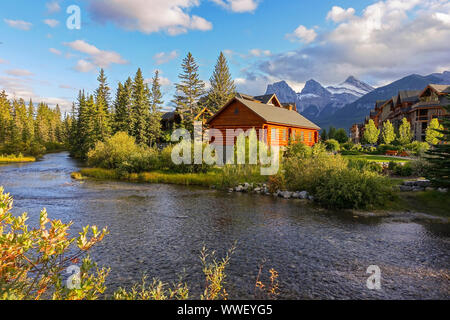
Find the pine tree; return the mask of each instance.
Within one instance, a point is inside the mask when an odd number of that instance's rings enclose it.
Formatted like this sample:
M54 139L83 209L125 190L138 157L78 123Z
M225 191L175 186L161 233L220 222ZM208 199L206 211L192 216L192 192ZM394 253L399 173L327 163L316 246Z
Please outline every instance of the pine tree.
M334 139L338 141L340 143L346 143L348 140L348 136L346 130L342 128L341 128L337 130L334 136Z
M6 92L3 90L0 94L0 146L7 143L10 136L10 132L9 131L12 118L10 102L9 101Z
M383 125L382 131L381 135L384 143L387 144L389 144L396 139L396 136L394 128L392 124L388 119Z
M444 129L437 118L433 118L428 126L426 130L425 138L426 142L427 142L432 145L435 145L439 143L439 139L443 134L440 132Z
M403 117L399 130L398 140L401 145L405 145L411 142L412 138L412 134L410 124L405 117L404 119Z
M211 88L208 93L207 100L207 104L211 112L215 113L217 111L227 102L234 97L236 90L235 85L230 73L226 58L222 52L221 52L218 58L212 77L210 78Z
M380 135L380 130L376 128L376 127L373 120L371 118L368 123L365 126L363 137L365 141L366 141L370 144L374 144L378 141L379 133Z
M107 83L107 79L104 73L104 69L101 69L98 78L99 85L95 93L95 109L96 111L94 115L94 132L94 140L99 141L104 141L111 133L110 114L109 110L110 94L109 92L110 90Z
M161 107L163 103L162 98L161 87L159 75L159 71L157 70L154 77L152 79L152 84L150 98L150 112L148 122L148 130L147 134L148 138L148 144L152 145L160 138L161 134Z
M136 138L136 142L140 144L148 144L148 126L147 122L149 118L150 114L150 94L148 86L145 84L141 69L139 68L135 76L132 88L132 119L133 133L132 135Z
M321 134L321 140L324 141L328 140L328 137L326 129L322 129Z
M335 139L336 130L337 129L332 126L330 126L328 132L328 139Z
M189 52L187 56L183 61L182 66L182 73L179 75L180 83L176 84L177 93L173 101L177 107L178 110L184 117L183 121L185 126L191 128L194 116L199 112L198 100L205 94L205 84L199 77L198 70L198 66L190 52Z
M114 106L115 104L114 123L114 133L121 131L124 132L128 132L129 128L130 117L129 108L129 97L126 92L124 86L119 81Z
M450 105L445 107L447 112L447 116L443 118L442 125L444 129L440 130L437 130L442 136L439 137L439 143L432 146L432 147L427 153L429 156L427 158L431 166L426 175L433 183L435 186L439 187L450 188L450 116L449 118L450 110ZM450 94L449 97L450 100Z

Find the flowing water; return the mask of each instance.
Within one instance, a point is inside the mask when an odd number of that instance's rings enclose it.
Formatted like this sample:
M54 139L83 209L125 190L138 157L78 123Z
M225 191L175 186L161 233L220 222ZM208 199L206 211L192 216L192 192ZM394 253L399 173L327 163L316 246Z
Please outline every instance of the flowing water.
M450 229L448 224L438 224L388 221L380 218L355 218L344 212L330 212L306 206L299 201L244 194L231 194L209 189L169 185L138 184L106 181L75 181L70 179L70 173L78 170L80 165L65 153L46 155L42 160L34 163L0 166L0 182L15 198L14 213L29 212L31 224L37 224L40 209L46 207L50 217L73 222L72 232L76 234L85 225L108 226L110 233L100 245L94 249L91 256L102 266L112 267L107 283L109 293L120 286L127 287L141 280L143 274L171 282L182 276L192 289L192 294L198 296L203 284L199 254L203 246L216 250L219 258L236 242L236 250L227 271L227 289L231 298L251 299L255 297L255 281L260 265L264 260L263 279L267 282L268 269L273 268L279 272L280 299L431 299L448 299L450 291ZM377 265L381 270L381 290L369 290L366 285L367 269L371 265Z

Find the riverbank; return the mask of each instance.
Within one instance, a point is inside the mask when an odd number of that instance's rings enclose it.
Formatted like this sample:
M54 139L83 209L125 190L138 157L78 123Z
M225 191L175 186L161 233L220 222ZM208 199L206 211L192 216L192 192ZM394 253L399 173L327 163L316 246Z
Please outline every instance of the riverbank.
M35 162L36 160L36 158L31 156L15 155L0 155L0 164L19 163Z
M301 192L292 192L276 190L269 193L265 182L266 178L260 179L257 183L250 180L242 180L238 183L234 184L235 178L228 182L224 178L224 173L219 169L206 173L190 173L184 174L159 171L127 174L121 174L116 170L96 168L85 168L77 172L72 172L71 177L76 180L93 179L106 181L111 180L138 183L167 184L190 186L212 187L223 191L272 196L276 198L291 199L301 199L310 202L315 199L308 195L304 196L305 191ZM422 192L395 192L396 199L388 202L386 207L369 210L349 210L354 216L361 217L373 217L407 219L414 221L428 221L448 223L450 218L450 214L448 208L450 208L450 198L447 193L443 193L436 191L426 191ZM400 184L404 179L391 179L393 186ZM252 187L245 188L245 183L242 181L249 181Z

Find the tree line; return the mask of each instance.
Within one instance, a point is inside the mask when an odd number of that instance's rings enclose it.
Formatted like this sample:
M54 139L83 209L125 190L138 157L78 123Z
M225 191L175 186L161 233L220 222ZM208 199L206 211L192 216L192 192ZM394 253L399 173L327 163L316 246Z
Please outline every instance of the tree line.
M62 118L60 107L58 105L53 109L44 103L39 103L36 107L31 99L28 104L22 99L9 99L5 91L0 92L0 153L13 154L21 153L35 155L40 155L48 151L52 151L63 147L64 142L67 141L67 137L69 132L69 124L70 120L68 116Z

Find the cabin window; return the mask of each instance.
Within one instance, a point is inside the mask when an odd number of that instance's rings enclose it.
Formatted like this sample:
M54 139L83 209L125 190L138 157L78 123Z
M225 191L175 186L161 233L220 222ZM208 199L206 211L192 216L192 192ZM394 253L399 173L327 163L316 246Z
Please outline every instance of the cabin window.
M309 142L313 141L312 140L312 134L313 133L309 132Z
M286 141L287 139L287 129L283 129L283 141Z
M296 136L296 130L292 130L291 132L291 136L292 140L295 140Z
M237 106L234 111L234 114L239 114L239 110Z
M303 141L304 141L304 133L302 130L301 133L300 140Z
M276 129L277 128L272 128L271 131L271 140L274 140L276 137L276 132L277 134Z

